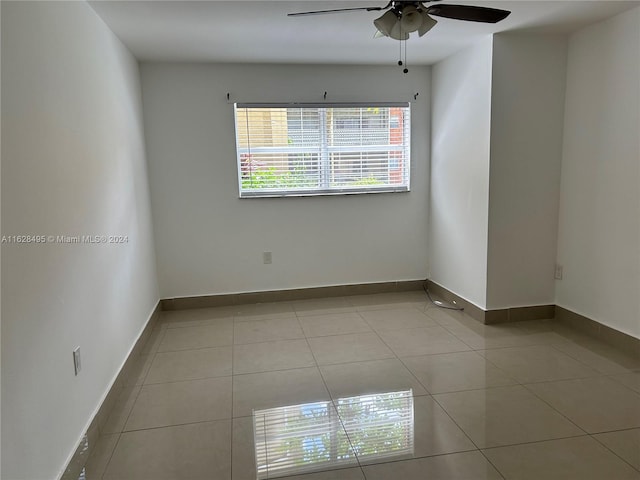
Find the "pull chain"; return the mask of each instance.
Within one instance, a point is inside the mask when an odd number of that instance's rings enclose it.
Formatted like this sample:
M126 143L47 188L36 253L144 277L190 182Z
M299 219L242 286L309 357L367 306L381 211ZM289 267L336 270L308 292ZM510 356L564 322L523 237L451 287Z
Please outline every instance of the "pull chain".
M402 56L402 41L400 38L399 43L399 56L398 65L401 66L403 65Z
M408 73L407 58L407 47L406 40L404 40L405 44L404 49L404 62L405 68L403 69L403 73L406 74Z
M401 40L399 40L399 58L398 65L401 66L405 66L404 70L403 68L403 73L406 74L408 73L407 62L407 47L406 40L402 40L402 29L400 29L400 36ZM403 55L402 56L402 51L403 41L404 43L404 64L402 59Z

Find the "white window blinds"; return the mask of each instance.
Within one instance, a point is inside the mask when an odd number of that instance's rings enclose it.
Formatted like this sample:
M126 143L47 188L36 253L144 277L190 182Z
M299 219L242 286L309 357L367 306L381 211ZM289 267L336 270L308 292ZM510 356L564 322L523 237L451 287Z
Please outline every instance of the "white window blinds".
M410 186L410 110L408 103L367 104L235 104L235 117L239 189L241 197L333 194L408 191Z

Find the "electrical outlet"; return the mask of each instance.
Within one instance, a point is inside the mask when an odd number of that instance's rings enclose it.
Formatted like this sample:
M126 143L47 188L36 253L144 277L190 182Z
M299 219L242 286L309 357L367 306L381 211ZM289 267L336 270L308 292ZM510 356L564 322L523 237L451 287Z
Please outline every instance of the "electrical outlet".
M272 264L272 252L268 251L264 252L263 253L263 263L266 264Z
M77 347L73 352L73 357L75 374L76 376L80 373L82 366L81 364L80 347Z
M563 266L559 264L556 264L555 269L555 273L554 278L557 280L562 280L563 276Z

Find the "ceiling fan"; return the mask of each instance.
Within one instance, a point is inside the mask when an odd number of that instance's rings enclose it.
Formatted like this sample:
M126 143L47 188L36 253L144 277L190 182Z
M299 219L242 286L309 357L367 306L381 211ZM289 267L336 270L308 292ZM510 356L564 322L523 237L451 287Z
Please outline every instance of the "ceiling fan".
M504 10L485 7L463 5L441 4L426 6L424 4L435 0L411 1L391 0L385 7L361 7L290 13L287 16L304 16L346 12L353 11L387 11L373 22L377 30L376 37L385 36L398 40L407 40L412 32L418 32L419 36L423 36L438 22L430 16L437 16L445 18L486 23L496 23L507 17L512 12Z

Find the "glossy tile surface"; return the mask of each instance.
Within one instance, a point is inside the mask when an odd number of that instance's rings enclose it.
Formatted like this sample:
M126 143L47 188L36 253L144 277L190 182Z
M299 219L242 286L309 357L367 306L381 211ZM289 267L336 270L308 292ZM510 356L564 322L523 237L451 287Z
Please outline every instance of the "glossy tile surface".
M390 294L363 295L164 312L122 377L122 389L113 396L113 411L104 414L100 436L86 466L87 479L135 480L164 479L257 480L256 450L280 434L280 441L270 442L268 476L263 468L262 478L285 478L297 480L550 479L640 478L640 359L549 320L483 326L463 312L438 309L429 303L423 292L399 292ZM259 437L254 412L271 411L271 434ZM306 458L302 470L275 468L298 456Z
M292 302L293 307L298 317L309 315L355 312L356 308L344 297L331 297L329 298L308 299Z
M232 306L224 306L226 307L208 308L200 308L171 311L165 311L161 312L161 324L167 327L172 327L193 326L209 324L213 324L230 320L233 320L233 316L236 308Z
M364 474L360 468L347 468L345 469L341 469L329 471L319 472L308 474L288 476L285 478L288 480L365 480Z
M315 366L315 361L308 344L306 340L288 340L241 345L234 345L233 362L233 374L254 373L275 370L280 370L297 368Z
M136 399L135 404L128 417L124 430L126 431L226 419L231 418L231 382L231 377L219 377L206 379L147 385L142 387Z
M613 379L621 383L631 389L639 393L640 393L640 372L634 372L634 373L618 375L616 376L612 376Z
M640 471L640 429L631 429L599 434L592 436L598 441L604 445L621 458L635 468Z
M234 321L261 320L283 318L295 318L296 316L292 304L288 302L275 302L273 303L263 303L239 305L235 307Z
M145 380L145 384L197 379L232 375L232 347L217 347L211 348L179 351L173 352L160 352L156 354Z
M233 416L238 417L251 415L254 410L317 401L325 401L331 399L317 367L304 368L242 375L235 375L233 379Z
M435 395L436 400L479 448L536 441L580 435L584 432L551 407L521 386L510 386Z
M458 352L444 354L407 357L402 359L403 362L428 391L433 394L485 388L497 386L509 385L517 383L503 371L487 360L476 352Z
M154 356L147 354L145 355L141 355L134 360L126 371L123 380L123 385L126 386L141 385L143 382L151 366Z
M415 308L397 308L395 309L374 310L361 312L361 315L373 329L377 331L394 330L412 328L419 328L433 326L437 326L436 322L424 313L421 309Z
M605 479L626 480L640 480L640 473L590 437L584 436L573 438L549 441L484 450L484 455L497 467L507 480L513 479L526 480L601 480Z
M231 433L231 420L151 429L123 433L120 438L104 475L105 480L142 479L184 480L209 479L229 479L231 475L231 446L229 441Z
M536 346L515 347L487 350L480 352L486 359L507 373L511 377L521 383L528 383L586 377L598 375L596 371L590 368L551 346L545 345L534 345Z
M308 340L314 355L319 365L325 365L345 363L379 359L393 358L396 356L375 333L364 333L360 334L356 334L309 338Z
M141 387L139 386L131 386L123 388L119 395L105 424L102 428L101 432L106 434L119 433L123 431L126 422L139 394Z
M194 326L181 328L168 328L165 333L158 347L158 352L163 352L180 350L184 350L232 345L233 341L233 323L227 322L219 324Z
M432 327L380 331L379 335L398 357L466 351L471 350L469 346L442 327L438 326Z
M628 373L634 370L640 370L640 355L634 355L618 350L612 346L591 338L580 335L576 335L571 342L556 345L556 348L566 353L586 365L603 374L619 374Z
M502 480L503 478L500 474L486 459L480 452L474 451L405 461L395 462L363 467L367 480L388 480L392 479L413 480L447 480L451 479L470 480Z
M235 322L233 334L233 338L235 345L257 343L272 341L297 339L304 338L304 334L299 323L298 318L278 318L258 320L251 320L239 322Z
M100 437L92 453L91 453L85 466L85 474L88 479L102 478L119 438L119 434L107 434Z
M411 372L404 366L400 360L394 358L334 365L325 365L320 367L321 374L333 398L346 397L372 393L412 389L414 395L427 395L427 391Z
M371 464L431 456L457 452L475 450L475 446L459 427L451 419L441 407L429 396L419 396L412 399L409 414L411 418L410 433L412 440L410 449L387 452L385 450L391 442L392 433L400 430L396 419L402 417L402 403L392 396L378 395L373 397L369 404L361 399L368 396L356 397L355 407L366 406L370 412L378 411L391 418L391 427L387 429L371 427L376 415L360 417L351 415L350 410L354 408L348 399L340 399L335 402L343 425L361 465Z
M371 332L372 330L369 326L358 313L349 312L345 313L338 313L323 315L314 315L301 317L300 321L306 337L314 337L340 335Z
M232 476L233 480L256 480L257 476L255 458L254 425L254 421L252 416L234 418L232 422L232 436L231 440L232 454Z
M639 394L607 377L590 378L535 384L526 386L529 390L568 418L587 432L594 433L640 427L640 394Z

